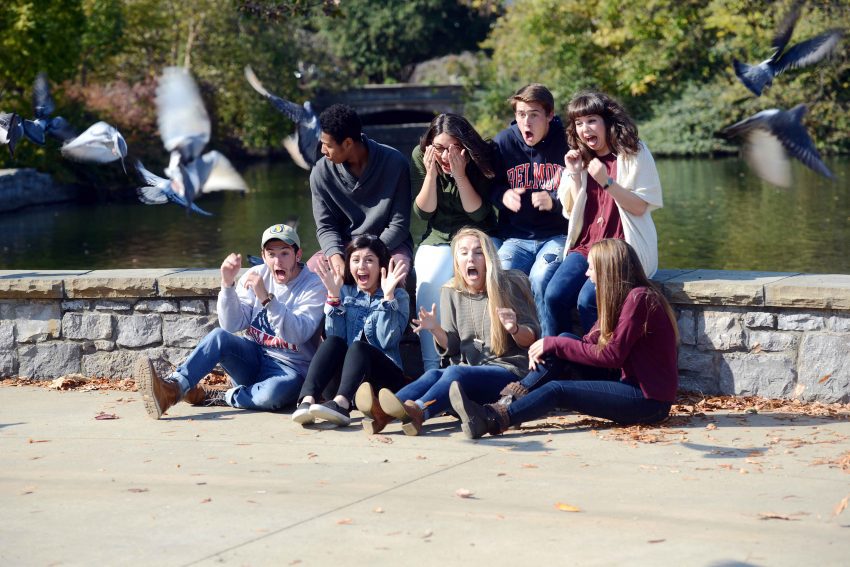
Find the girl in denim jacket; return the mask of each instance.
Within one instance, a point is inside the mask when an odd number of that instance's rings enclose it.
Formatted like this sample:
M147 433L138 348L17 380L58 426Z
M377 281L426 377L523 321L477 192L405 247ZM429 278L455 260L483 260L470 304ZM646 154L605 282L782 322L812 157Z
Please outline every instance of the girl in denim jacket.
M392 260L384 243L377 237L370 235L357 236L347 247L345 255L346 274L337 273L326 261L317 264L316 272L326 287L328 294L325 309L326 340L321 344L312 361L299 397L301 401L292 416L293 421L303 425L321 419L342 426L349 425L351 404L356 390L364 379L395 391L403 386L406 381L403 373L399 345L409 319L409 298L405 290L397 287L407 275L407 267ZM338 380L339 384L334 397L322 403L317 403L320 395L331 382Z

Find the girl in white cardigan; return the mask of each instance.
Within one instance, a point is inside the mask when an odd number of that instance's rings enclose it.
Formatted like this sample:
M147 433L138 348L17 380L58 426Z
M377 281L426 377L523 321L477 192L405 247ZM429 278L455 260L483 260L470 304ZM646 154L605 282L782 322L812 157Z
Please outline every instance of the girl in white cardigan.
M570 220L567 238L567 251L563 261L550 281L544 299L546 313L542 315L544 336L553 336L572 330L571 310L577 306L582 326L587 333L597 319L596 288L586 275L588 267L587 256L591 245L605 238L622 238L635 249L646 273L650 278L655 272L658 264L657 235L651 216L652 211L663 206L661 185L652 155L644 143L639 140L637 127L620 104L602 92L584 91L573 97L566 109L568 142L571 148L565 157L566 167L558 191L565 215Z

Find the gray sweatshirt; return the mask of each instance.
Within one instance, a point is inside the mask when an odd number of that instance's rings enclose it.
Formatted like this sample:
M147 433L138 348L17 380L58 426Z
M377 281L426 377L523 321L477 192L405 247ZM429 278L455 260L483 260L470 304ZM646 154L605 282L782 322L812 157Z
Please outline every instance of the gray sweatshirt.
M413 246L410 231L410 221L412 197L410 183L408 162L400 152L388 146L376 142L363 135L362 140L368 149L368 162L360 178L354 177L343 163L336 165L326 158L321 159L312 170L310 177L313 213L317 228L317 236L320 247L325 255L344 254L344 247L356 236L367 234L377 235L391 251L404 246L412 257Z
M218 295L217 306L219 325L232 334L246 329L246 337L261 345L268 355L296 369L304 376L319 344L326 289L318 276L302 265L300 273L286 285L276 284L269 269L264 264L252 268L241 277L234 287L222 287ZM252 290L244 286L245 277L252 272L259 273L266 288L276 298L263 307Z

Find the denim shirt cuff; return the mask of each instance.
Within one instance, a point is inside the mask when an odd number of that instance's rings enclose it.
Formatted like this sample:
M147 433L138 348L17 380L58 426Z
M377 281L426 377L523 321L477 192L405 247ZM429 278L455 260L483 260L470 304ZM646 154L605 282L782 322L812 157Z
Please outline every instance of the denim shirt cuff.
M380 307L386 309L397 311L399 308L398 300L395 297L391 300L382 299L380 303Z

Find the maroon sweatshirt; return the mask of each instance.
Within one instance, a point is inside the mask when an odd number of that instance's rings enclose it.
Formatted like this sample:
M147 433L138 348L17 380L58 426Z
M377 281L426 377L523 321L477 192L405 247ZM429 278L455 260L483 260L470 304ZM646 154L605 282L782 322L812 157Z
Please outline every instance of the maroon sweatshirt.
M678 384L677 352L676 337L673 325L661 305L656 302L645 286L631 289L626 298L617 324L610 341L600 353L597 346L599 334L598 323L581 340L565 337L544 337L544 355L553 354L559 358L582 364L598 367L622 369L621 381L640 387L645 398L668 402L675 401Z

